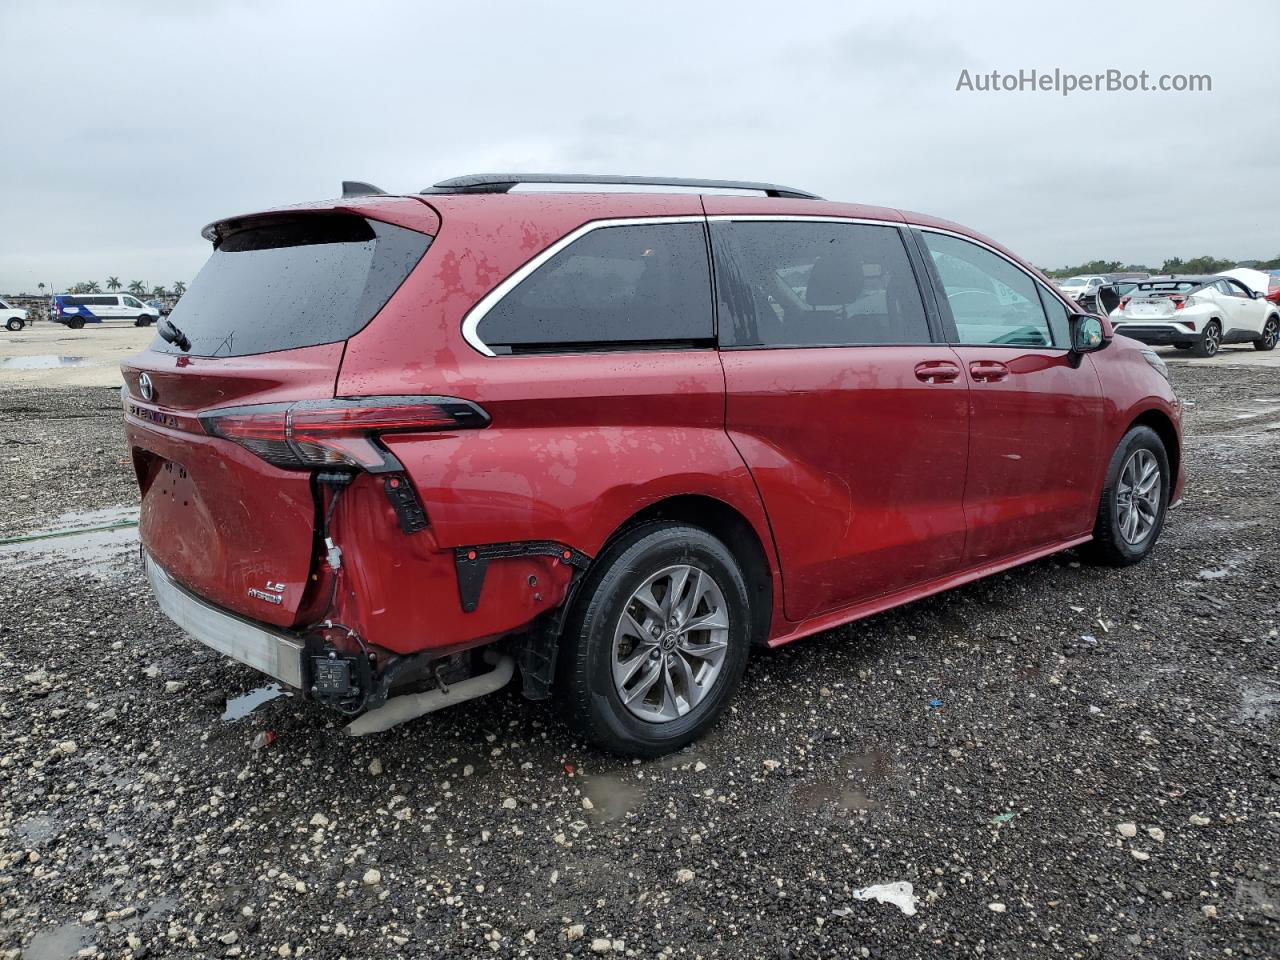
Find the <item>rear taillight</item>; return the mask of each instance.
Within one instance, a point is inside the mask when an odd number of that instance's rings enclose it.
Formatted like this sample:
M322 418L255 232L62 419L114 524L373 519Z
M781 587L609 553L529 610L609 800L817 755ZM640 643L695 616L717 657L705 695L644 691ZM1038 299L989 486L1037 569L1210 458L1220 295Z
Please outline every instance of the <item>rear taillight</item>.
M1186 300L1182 297L1175 296L1170 298L1175 310L1182 310L1186 304Z
M1119 309L1124 310L1127 306L1131 299L1128 295L1121 298L1119 305Z
M390 452L376 441L378 436L388 433L424 432L482 428L490 422L483 410L469 401L442 397L378 397L374 398L321 400L227 408L202 415L201 420L207 433L235 442L271 464L288 469L355 468L374 473L394 472L403 469Z

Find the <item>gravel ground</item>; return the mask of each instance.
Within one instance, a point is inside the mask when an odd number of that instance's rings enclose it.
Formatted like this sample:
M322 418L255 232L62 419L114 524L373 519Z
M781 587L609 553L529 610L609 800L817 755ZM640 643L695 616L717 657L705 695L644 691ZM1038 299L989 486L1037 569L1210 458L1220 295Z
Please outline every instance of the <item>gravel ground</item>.
M683 754L644 764L611 758L578 743L547 708L506 692L365 740L342 739L336 716L280 696L235 721L222 719L226 700L261 686L261 677L188 642L155 609L132 558L130 530L40 553L0 552L0 956L57 960L72 956L319 957L429 956L848 957L1274 957L1280 954L1280 670L1276 669L1280 391L1273 369L1175 365L1174 378L1189 401L1188 495L1151 561L1125 571L1098 570L1068 553L753 659L733 711L709 738ZM0 536L99 517L133 501L114 390L13 388L0 392L0 478L11 495ZM862 887L911 883L916 911L854 895Z

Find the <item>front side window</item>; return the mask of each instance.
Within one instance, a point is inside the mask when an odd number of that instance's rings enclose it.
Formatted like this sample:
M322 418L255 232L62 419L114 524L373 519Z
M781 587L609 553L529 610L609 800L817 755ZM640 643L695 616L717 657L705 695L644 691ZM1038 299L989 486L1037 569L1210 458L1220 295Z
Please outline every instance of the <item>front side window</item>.
M972 242L948 235L926 231L921 234L931 255L945 293L945 304L953 316L960 344L1044 347L1054 343L1034 278L1002 257Z
M896 227L829 221L738 221L712 223L712 236L720 309L721 343L726 346L831 346L928 343L931 337L919 289L900 231Z
M555 254L509 292L482 317L476 328L477 337L497 354L681 346L710 342L714 336L710 278L704 225L699 222L608 226L592 230Z

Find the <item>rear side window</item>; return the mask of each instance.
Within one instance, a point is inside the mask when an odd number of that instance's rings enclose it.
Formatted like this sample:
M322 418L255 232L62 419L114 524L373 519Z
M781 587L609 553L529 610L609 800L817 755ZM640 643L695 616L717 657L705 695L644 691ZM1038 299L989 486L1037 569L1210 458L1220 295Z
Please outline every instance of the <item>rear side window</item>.
M945 302L954 319L960 345L1051 346L1053 341L1035 279L1002 257L972 242L955 237L926 231L921 234L931 254L945 293Z
M476 335L496 353L563 352L567 350L675 346L710 341L714 336L709 266L704 226L700 222L610 226L593 229L550 258L500 300L479 321Z
M929 343L930 333L918 285L899 230L894 227L832 222L740 221L712 223L712 236L720 309L721 342L726 346L796 346Z
M432 238L414 231L353 216L319 214L263 221L223 239L168 318L190 339L192 356L242 356L346 340L363 328L394 293L426 251ZM172 353L182 351L157 336L150 349Z

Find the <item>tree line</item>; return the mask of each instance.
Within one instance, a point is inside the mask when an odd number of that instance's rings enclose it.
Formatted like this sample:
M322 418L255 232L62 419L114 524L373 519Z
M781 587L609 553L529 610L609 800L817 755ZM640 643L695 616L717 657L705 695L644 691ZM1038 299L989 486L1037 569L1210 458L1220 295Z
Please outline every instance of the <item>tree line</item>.
M68 294L89 294L100 293L104 290L115 292L123 289L136 296L169 297L181 297L188 287L184 281L175 281L171 288L160 284L152 286L145 282L136 280L124 285L119 278L111 276L102 284L95 280L77 283L68 288ZM45 292L46 287L43 282L37 285L41 295Z
M1158 269L1144 264L1126 264L1119 261L1094 260L1080 265L1046 270L1050 276L1072 276L1086 274L1126 273L1171 274L1214 274L1236 267L1246 267L1261 270L1280 269L1280 256L1267 260L1253 260L1239 261L1208 256L1201 256L1186 260L1176 257L1164 260Z

